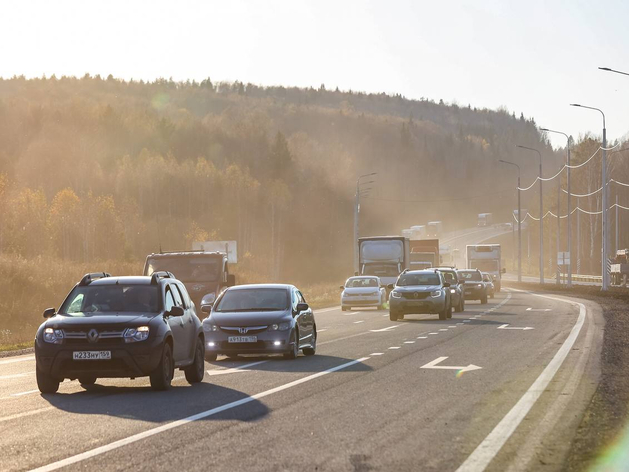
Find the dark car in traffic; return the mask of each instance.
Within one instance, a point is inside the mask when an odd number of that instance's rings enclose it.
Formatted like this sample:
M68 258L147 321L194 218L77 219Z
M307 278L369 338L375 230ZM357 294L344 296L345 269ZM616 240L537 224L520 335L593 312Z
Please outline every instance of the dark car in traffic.
M424 270L406 270L400 274L395 284L390 286L389 309L390 320L395 321L399 319L404 319L405 314L438 314L441 321L452 317L452 300L450 290L450 284L446 282L443 275L440 271L432 269Z
M437 267L436 269L443 273L445 281L450 283L450 291L452 299L452 305L455 312L463 312L465 308L464 283L459 280L456 269L452 267Z
M292 359L297 358L300 349L307 357L316 353L317 329L314 314L301 292L294 285L276 284L253 284L231 287L223 291L211 308L210 315L202 321L206 340L206 360L211 361L216 360L218 354L233 356L241 354L283 354L285 358ZM206 311L211 307L203 307Z
M155 272L151 277L143 276L112 277L106 273L87 273L70 292L57 311L53 307L44 311L45 322L38 329L35 340L36 378L41 393L55 393L63 379L78 379L82 385L93 385L98 378L132 378L149 376L152 389L163 390L170 388L175 368L181 369L190 383L202 382L204 374L204 335L201 323L184 285L167 272Z
M495 296L496 289L495 285L494 280L491 274L484 272L483 271L482 276L486 287L486 291L489 297L493 299Z
M460 281L464 281L464 295L466 300L480 300L481 304L486 304L488 295L486 286L483 280L482 272L477 269L462 269L456 271Z

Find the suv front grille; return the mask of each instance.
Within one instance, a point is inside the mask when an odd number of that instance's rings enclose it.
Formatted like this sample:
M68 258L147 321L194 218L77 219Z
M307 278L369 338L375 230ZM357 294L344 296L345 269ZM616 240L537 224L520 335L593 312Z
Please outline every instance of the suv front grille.
M101 342L122 341L124 332L124 330L104 330L100 331L96 329L98 336L93 342L88 335L91 329L85 331L83 330L69 330L65 329L63 333L66 343L73 344L89 342L96 343Z
M422 292L416 291L418 292L403 292L403 297L406 299L416 300L420 300L428 298L430 296L430 292Z

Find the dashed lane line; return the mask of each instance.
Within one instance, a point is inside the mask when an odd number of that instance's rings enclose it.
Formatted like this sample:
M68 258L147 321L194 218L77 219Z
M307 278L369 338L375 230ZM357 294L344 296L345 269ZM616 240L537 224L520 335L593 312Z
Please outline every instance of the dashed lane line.
M401 348L398 346L392 346L394 347L390 347L387 349L392 350L396 350Z
M27 356L29 357L24 357L13 359L4 360L0 360L0 365L2 365L12 363L28 361L35 360L35 356Z
M220 413L260 399L310 381L337 371L345 369L370 359L370 357L364 357L343 364L276 387L202 412L182 419L161 425L105 445L84 452L50 464L34 469L36 472L40 472L56 470L111 451L161 433Z
M0 422L4 422L22 418L25 417L41 413L51 410L56 409L55 407L51 406L50 407L46 407L34 410L29 411L8 416L4 417L0 417Z
M384 354L385 353L377 352L373 352L375 353L371 353L370 356L380 356Z
M357 321L352 322L355 324L364 323L365 320L359 320Z

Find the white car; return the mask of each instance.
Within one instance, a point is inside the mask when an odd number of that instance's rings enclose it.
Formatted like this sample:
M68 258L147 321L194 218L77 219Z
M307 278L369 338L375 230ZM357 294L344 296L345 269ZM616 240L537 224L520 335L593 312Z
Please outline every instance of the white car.
M385 287L381 283L379 277L373 276L357 276L349 278L344 285L340 287L342 291L341 298L341 306L343 311L347 311L353 307L375 307L379 309L383 309L387 299Z

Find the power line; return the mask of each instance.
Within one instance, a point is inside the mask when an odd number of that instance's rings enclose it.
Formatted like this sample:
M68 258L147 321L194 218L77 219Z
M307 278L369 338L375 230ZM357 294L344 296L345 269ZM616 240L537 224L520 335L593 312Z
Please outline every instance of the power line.
M513 191L515 189L506 189L496 192L485 194L446 199L420 200L406 200L392 199L382 198L368 197L364 197L365 200L372 200L393 202L404 203L429 203L446 202L455 201L466 200L485 197L498 195L504 193Z

